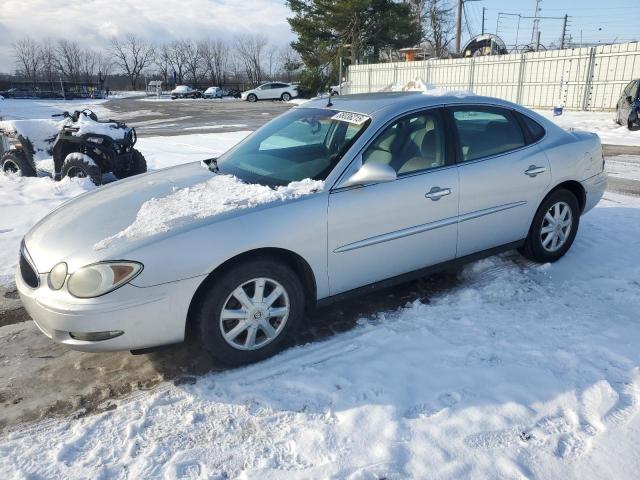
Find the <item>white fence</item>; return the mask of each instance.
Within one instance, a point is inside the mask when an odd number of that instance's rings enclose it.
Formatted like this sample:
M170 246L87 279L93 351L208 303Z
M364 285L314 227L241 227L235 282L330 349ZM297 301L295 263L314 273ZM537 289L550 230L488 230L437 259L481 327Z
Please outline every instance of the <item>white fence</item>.
M348 73L351 93L366 93L388 89L394 84L403 84L418 78L437 87L452 90L469 90L478 94L501 98L534 108L549 108L561 106L571 110L613 110L624 87L634 78L640 78L640 42L603 46L495 56L349 66Z

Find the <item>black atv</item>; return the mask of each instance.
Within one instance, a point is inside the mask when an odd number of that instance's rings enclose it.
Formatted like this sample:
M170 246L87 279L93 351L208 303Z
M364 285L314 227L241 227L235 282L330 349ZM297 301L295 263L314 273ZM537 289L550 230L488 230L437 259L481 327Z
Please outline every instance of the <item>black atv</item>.
M47 156L53 157L53 177L58 180L66 176L73 177L88 177L96 185L102 184L102 174L111 172L119 179L146 172L147 168L145 157L134 146L137 140L135 129L127 127L124 123L112 120L104 122L99 120L93 111L87 109L70 113L64 112L53 117L64 117L64 122L53 122L46 120L21 120L0 122L0 132L14 141L13 147L2 155L0 163L3 172L19 174L25 176L36 176L38 172L36 157Z

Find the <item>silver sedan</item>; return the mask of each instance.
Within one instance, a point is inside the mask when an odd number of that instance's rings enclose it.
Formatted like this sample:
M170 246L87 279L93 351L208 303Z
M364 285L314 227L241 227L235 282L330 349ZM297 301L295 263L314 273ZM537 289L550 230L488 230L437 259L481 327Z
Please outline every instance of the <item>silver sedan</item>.
M42 219L24 238L16 281L24 306L45 335L72 348L87 351L142 350L193 338L218 360L235 366L264 359L283 348L287 337L302 323L307 309L376 287L402 281L517 247L525 257L538 262L555 262L569 250L577 232L581 215L593 208L603 195L607 181L600 141L595 134L564 130L530 110L502 100L475 96L431 96L419 93L385 93L312 100L277 117L217 159L175 167L119 181L72 200Z

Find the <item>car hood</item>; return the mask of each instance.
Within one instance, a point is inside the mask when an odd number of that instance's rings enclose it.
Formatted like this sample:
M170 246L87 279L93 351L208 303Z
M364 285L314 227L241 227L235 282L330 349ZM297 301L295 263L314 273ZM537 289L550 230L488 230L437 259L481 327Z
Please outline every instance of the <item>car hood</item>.
M25 236L25 245L37 269L42 273L48 272L54 265L61 261L69 261L70 257L89 257L97 255L92 246L102 240L123 230L133 222L142 204L153 198L165 197L178 189L206 181L214 175L198 161L133 177L110 184L79 196L64 204L37 223Z

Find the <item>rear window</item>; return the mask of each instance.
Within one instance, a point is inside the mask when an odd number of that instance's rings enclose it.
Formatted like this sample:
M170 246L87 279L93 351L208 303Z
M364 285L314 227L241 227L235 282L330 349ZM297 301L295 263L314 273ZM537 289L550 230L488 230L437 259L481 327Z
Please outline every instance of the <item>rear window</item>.
M544 136L545 132L544 128L538 123L529 117L523 114L519 114L525 126L528 131L530 136L531 142L535 142L539 140Z

